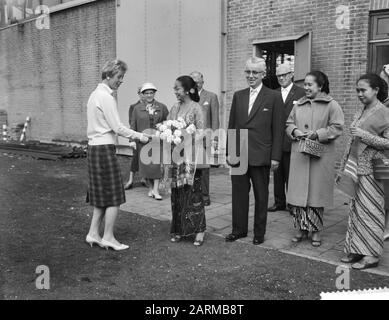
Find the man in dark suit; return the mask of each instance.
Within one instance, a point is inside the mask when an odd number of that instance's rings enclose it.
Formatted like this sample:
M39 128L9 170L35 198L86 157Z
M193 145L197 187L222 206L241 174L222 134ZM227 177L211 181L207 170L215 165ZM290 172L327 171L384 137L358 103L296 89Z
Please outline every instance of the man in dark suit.
M284 133L282 158L278 169L274 171L274 205L268 208L268 212L273 212L287 209L286 196L286 191L288 184L290 162L291 150L291 139ZM281 94L283 101L283 105L285 113L285 124L288 117L291 112L296 101L305 96L305 90L293 83L294 74L290 64L286 63L281 65L277 68L276 73L280 87L277 91Z
M196 82L200 98L199 104L201 105L205 116L206 122L205 127L214 131L214 132L219 129L219 103L218 98L216 94L206 90L203 87L204 83L204 79L202 73L195 71L190 74L190 75L194 80ZM202 172L202 190L204 202L205 206L209 206L211 202L210 201L209 187L210 175L210 169L208 163L208 167L204 166L200 169ZM218 139L215 136L214 145L217 145ZM209 147L206 151L210 151Z
M225 238L228 243L247 236L248 228L249 194L252 183L255 199L254 232L253 244L258 245L263 243L266 230L268 197L268 190L270 171L278 168L282 153L282 145L285 126L281 96L274 91L264 86L262 80L266 72L266 64L264 60L253 56L247 61L245 72L249 88L234 93L229 120L229 130L236 129L238 137L240 130L246 129L248 134L247 143L247 158L248 164L246 173L239 175L231 174L232 184L232 233ZM232 149L230 144L242 144L241 138L236 141L228 140L228 152ZM228 164L234 166L230 153L227 157ZM240 145L237 149L242 150ZM243 159L241 154L239 159Z

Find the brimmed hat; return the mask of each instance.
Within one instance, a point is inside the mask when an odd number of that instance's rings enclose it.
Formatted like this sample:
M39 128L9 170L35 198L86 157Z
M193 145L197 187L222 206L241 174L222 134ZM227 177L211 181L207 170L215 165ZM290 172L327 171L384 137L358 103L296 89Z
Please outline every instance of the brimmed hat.
M293 72L291 65L287 63L282 63L284 64L280 64L276 70L276 74L277 76L290 73Z
M157 88L153 85L155 84L150 83L146 83L142 85L140 92L142 93L147 90L152 90L157 91Z

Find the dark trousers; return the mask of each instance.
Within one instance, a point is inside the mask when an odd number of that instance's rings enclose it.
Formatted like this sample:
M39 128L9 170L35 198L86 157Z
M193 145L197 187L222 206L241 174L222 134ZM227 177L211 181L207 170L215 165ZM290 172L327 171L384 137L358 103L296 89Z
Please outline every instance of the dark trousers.
M290 166L290 162L291 152L283 152L282 159L280 163L279 167L274 173L274 197L276 206L286 206L286 191L288 187L289 170Z
M254 227L254 236L258 238L264 237L266 231L268 198L269 194L268 190L270 174L270 167L266 166L249 166L246 174L233 176L231 177L232 181L232 234L247 234L248 230L249 202L249 194L252 183L254 192L255 202Z
M210 169L208 168L206 169L200 169L201 173L201 178L202 192L204 201L206 201L210 200L209 189L210 191L209 183L210 185Z
M133 149L132 161L131 162L131 167L130 171L134 173L138 172L139 170L139 162L138 143L137 145L137 149L135 150Z

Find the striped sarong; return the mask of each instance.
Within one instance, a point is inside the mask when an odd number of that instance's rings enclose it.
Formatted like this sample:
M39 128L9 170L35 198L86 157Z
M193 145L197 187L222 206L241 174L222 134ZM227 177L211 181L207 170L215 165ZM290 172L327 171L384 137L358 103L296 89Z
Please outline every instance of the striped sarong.
M384 197L383 186L379 181L375 180L373 175L367 176L360 176L356 192L355 198L351 200L347 234L344 249L347 254L351 253L368 256L381 257L384 243L383 237L385 222Z
M323 228L323 220L324 208L307 207L303 207L291 206L291 214L293 217L294 223L294 227L299 229L303 231L314 232L320 232Z

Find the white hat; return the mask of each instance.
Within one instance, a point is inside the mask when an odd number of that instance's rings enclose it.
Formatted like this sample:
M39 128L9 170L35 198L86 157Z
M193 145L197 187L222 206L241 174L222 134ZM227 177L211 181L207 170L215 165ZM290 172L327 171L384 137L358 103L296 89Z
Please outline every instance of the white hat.
M152 90L157 91L157 88L153 85L155 84L149 83L144 83L141 88L140 92L142 93L147 90Z
M284 64L280 64L276 70L276 74L277 76L290 73L293 72L291 65L288 63L282 63Z

